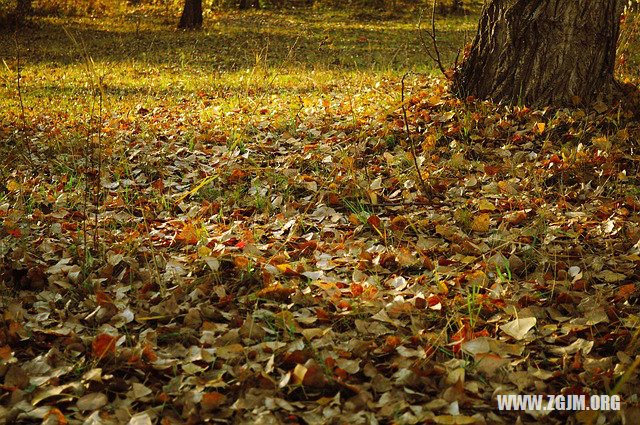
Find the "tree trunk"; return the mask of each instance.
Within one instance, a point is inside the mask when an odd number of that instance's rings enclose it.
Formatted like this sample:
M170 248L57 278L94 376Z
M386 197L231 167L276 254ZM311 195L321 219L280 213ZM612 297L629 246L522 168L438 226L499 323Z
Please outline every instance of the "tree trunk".
M20 17L23 17L30 14L32 11L32 1L30 0L18 0L16 6L16 15Z
M177 28L201 28L203 20L202 13L202 0L185 0L183 11Z
M245 10L249 8L250 7L249 2L251 1L254 8L256 9L260 9L260 4L259 0L240 0L240 2L238 8L241 10Z
M621 15L625 0L486 0L476 37L468 56L455 76L456 85L460 94L510 104L525 103L532 106L550 105L555 106L571 105L577 101L592 102L599 95L618 94L619 86L614 77L614 70Z

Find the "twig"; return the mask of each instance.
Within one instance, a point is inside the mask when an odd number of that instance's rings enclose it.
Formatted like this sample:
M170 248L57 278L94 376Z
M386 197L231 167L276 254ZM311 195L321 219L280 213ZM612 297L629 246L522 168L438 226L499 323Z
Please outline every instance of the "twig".
M24 142L27 149L28 156L27 159L30 166L33 165L31 146L30 145L29 139L26 133L27 128L25 110L22 93L21 79L20 66L21 66L20 61L20 47L18 42L16 33L14 33L14 39L16 46L16 68L17 90L18 97L21 111L21 115L20 117L22 122Z
M368 203L362 203L370 207L397 207L418 206L422 206L431 205L435 204L431 201L408 201L404 202L390 202Z
M434 0L433 2L431 22L431 32L427 31L426 32L432 42L433 48L433 54L427 46L427 43L422 35L421 27L422 17L421 13L418 23L418 35L425 50L428 56L438 65L439 69L444 76L448 78L447 73L441 59L441 57L438 46L436 29L435 20L436 9L437 5L437 0Z
M166 292L166 288L163 282L160 274L160 270L157 259L157 255L151 240L151 236L150 229L147 218L145 214L145 206L140 206L139 208L141 212L143 220L144 225L147 233L147 241L149 246L150 254L152 257L154 269L156 273L157 282L162 296L164 299Z
M102 158L101 144L101 131L103 120L103 98L104 94L103 92L102 77L99 77L98 82L99 107L98 128L97 140L98 146L98 161L97 172L94 177L95 181L94 185L94 195L95 197L94 202L96 210L95 212L94 235L93 239L94 249L97 253L97 237L99 221L101 187Z
M412 152L413 161L417 175L418 176L423 193L426 197L430 193L424 180L417 160L416 152L415 143L413 139L410 134L404 98L405 78L411 73L405 73L402 78L401 83L401 97L403 117L404 120L406 136L411 146Z

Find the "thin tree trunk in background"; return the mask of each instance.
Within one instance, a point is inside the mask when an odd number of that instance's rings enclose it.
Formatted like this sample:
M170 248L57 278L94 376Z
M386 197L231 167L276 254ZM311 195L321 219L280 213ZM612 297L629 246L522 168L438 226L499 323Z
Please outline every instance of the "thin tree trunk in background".
M620 87L614 78L616 46L620 30L620 20L625 0L487 0L483 10L476 37L470 52L456 76L456 83L460 94L510 104L524 103L535 106L546 105L569 105L579 98L583 102L593 101L597 96L617 93Z
M202 0L185 0L183 11L178 26L180 28L201 28L203 20L202 13Z
M249 2L251 1L253 6L255 9L259 9L260 8L260 4L259 0L240 0L239 6L238 7L240 10L244 10L249 8Z
M32 1L30 0L18 0L16 5L15 14L18 18L22 18L32 13Z

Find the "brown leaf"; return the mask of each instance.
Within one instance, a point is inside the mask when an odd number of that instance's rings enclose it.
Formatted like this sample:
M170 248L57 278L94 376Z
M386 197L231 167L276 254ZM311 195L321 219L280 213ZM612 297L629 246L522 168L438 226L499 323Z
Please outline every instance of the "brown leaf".
M79 410L83 411L92 410L96 410L101 408L107 404L108 400L107 396L102 393L91 393L79 398L76 404Z
M391 227L392 229L397 231L401 231L408 227L410 223L408 219L404 216L397 216L392 219L391 223Z
M370 215L367 220L367 221L370 225L376 229L380 229L381 227L381 222L380 218L376 215Z
M29 375L19 366L14 364L9 367L4 377L4 385L7 387L15 387L23 389L29 385Z

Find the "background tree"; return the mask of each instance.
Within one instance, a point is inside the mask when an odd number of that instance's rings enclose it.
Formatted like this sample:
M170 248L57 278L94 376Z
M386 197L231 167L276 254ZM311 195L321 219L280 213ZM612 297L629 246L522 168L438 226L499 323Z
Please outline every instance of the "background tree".
M203 20L202 9L202 0L185 0L183 10L178 26L180 28L201 28Z
M18 0L16 6L16 15L19 17L23 17L31 13L32 11L32 1L30 0Z
M252 5L255 9L259 9L260 7L260 1L258 0L240 0L240 2L238 7L242 10L247 9L251 6L250 3L252 3Z
M487 0L482 12L477 34L470 51L456 76L456 83L461 94L511 104L522 102L532 105L563 105L570 104L578 99L587 102L594 100L599 95L618 93L619 86L614 77L616 46L620 30L620 19L626 1L620 0Z

